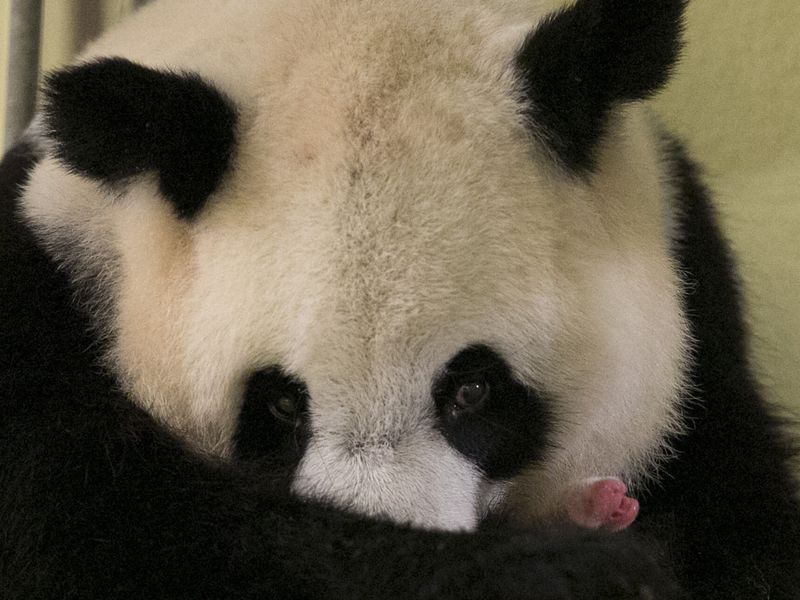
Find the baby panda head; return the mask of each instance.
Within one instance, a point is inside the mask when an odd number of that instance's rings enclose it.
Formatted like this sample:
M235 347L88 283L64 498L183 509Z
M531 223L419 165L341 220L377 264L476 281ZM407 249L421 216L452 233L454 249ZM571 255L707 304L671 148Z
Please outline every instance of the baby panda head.
M262 463L290 475L295 492L355 510L429 527L468 528L499 504L535 517L555 514L564 491L584 477L611 475L640 482L666 449L664 439L681 428L676 416L687 352L679 283L669 250L670 216L655 135L639 103L664 83L677 52L683 1L582 0L557 13L520 22L521 10L464 1L457 6L387 1L378 3L291 3L228 14L214 34L229 41L228 53L201 49L125 50L138 25L151 42L159 37L158 6L134 19L117 47L112 36L79 64L49 78L42 124L50 154L32 175L23 203L26 217L83 291L108 350L108 364L135 401L203 450ZM226 57L247 34L247 50L232 63Z

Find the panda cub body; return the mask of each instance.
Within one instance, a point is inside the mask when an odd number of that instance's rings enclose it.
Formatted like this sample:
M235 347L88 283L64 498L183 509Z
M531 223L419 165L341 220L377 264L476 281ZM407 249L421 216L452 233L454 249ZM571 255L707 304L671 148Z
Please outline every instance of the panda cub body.
M735 273L695 166L642 103L666 81L679 51L683 1L584 0L550 15L534 2L252 2L163 0L150 5L89 47L74 65L47 78L43 108L23 141L8 154L0 171L2 307L1 573L12 598L218 597L547 598L800 598L800 513L789 469L792 447L751 376Z

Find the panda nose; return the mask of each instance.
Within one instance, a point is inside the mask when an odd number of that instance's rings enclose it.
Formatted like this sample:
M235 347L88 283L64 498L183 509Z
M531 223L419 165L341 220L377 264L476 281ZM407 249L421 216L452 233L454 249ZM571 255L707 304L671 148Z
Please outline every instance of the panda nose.
M378 457L387 458L391 457L395 452L399 444L401 435L395 433L393 434L386 432L371 432L373 433L361 434L355 433L348 435L344 445L347 454L354 458Z

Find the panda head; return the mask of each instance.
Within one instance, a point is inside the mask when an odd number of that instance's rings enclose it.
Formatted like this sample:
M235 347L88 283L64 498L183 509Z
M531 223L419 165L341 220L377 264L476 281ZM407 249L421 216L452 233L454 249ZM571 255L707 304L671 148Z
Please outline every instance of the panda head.
M610 474L640 482L680 426L676 415L688 349L678 276L670 256L669 200L648 115L638 103L664 83L677 54L683 1L581 0L560 12L519 22L520 9L431 3L293 3L280 7L249 7L219 23L215 35L231 43L250 35L236 63L214 46L156 52L114 46L113 35L78 65L49 77L42 123L50 155L36 168L25 194L24 214L86 295L108 349L108 363L135 400L200 448L223 455L263 459L291 474L294 491L359 511L429 527L470 528L498 502L535 515L552 514L564 489L580 478ZM130 24L157 39L161 25L157 5Z

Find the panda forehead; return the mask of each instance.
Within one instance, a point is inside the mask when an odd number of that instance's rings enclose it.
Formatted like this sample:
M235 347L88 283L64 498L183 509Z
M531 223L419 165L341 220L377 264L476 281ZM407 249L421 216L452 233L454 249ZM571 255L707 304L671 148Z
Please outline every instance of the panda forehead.
M364 148L315 165L297 165L292 169L242 169L241 186L248 191L230 201L222 199L199 224L198 263L218 262L220 270L229 268L223 257L241 264L240 279L270 292L267 300L291 314L295 333L314 326L308 345L331 339L341 346L349 336L357 346L370 347L380 338L388 345L429 336L441 328L467 323L472 336L497 328L497 323L476 325L489 315L497 321L504 308L527 312L538 297L553 296L547 287L555 238L552 200L529 160L524 144L509 137L504 150L497 143L491 152L468 143L461 147L426 144L385 157L385 149ZM283 176L270 181L249 179L262 172L282 171ZM329 335L319 335L322 326L331 328ZM293 159L277 157L277 164Z
M452 96L451 85L434 77L418 92L382 99L388 113L372 107L357 93L327 102L322 96L326 87L311 85L306 95L290 91L264 99L263 115L243 137L238 167L222 197L213 203L195 226L209 241L199 245L198 264L217 261L220 266L198 286L198 290L243 286L253 291L230 295L239 305L245 297L258 306L240 310L240 314L281 315L249 324L241 335L254 350L248 364L279 363L315 386L318 381L326 395L336 395L329 382L347 371L349 390L397 387L394 373L418 362L427 369L417 380L427 389L435 370L465 346L489 340L494 348L526 333L524 351L507 355L526 356L552 334L552 259L556 226L551 183L541 176L533 160L527 132L517 115L508 80L476 91L474 97ZM232 270L224 256L244 266ZM489 331L498 339L486 340Z
M438 190L427 190L416 199L407 186L385 191L376 199L362 189L378 184L364 181L335 201L328 196L299 198L294 207L266 216L260 226L236 224L223 228L211 225L195 239L194 295L201 304L212 303L216 310L224 309L242 323L251 347L271 345L267 340L276 339L275 355L297 371L334 362L331 373L341 372L344 363L353 380L356 365L362 365L365 372L413 364L416 359L426 365L442 363L460 348L483 340L488 332L519 332L526 328L529 342L545 332L545 322L535 324L539 331L531 331L532 319L553 317L548 306L554 296L552 272L553 238L548 228L536 229L542 216L534 210L514 210L525 198L469 196L462 199L442 198ZM493 219L484 218L488 210L496 213ZM417 357L437 354L434 360ZM273 337L276 328L283 333Z
M480 139L505 118L521 122L514 57L528 27L507 25L480 3L464 2L455 7L442 7L432 3L414 3L414 7L397 2L310 3L285 8L294 17L278 19L287 29L279 35L269 31L270 44L275 46L252 66L245 67L259 73L251 87L258 93L242 96L237 85L218 76L223 88L251 118L252 127L242 126L244 154L286 158L286 163L310 163L316 158L357 154L356 163L366 161L365 151L397 163L399 153L426 145L433 149L441 143ZM274 171L288 166L273 164ZM302 22L303 32L293 30Z
M315 177L326 185L305 185L301 175L268 187L280 200L264 196L253 182L246 199L219 203L196 225L196 301L215 305L203 312L224 331L241 329L242 346L252 348L249 365L278 363L325 392L314 397L338 396L330 385L347 372L346 387L363 390L396 388L401 381L415 381L427 389L435 371L463 347L483 342L500 349L524 340L506 355L530 358L530 348L540 346L553 328L552 288L553 222L550 201L529 164L525 152L516 146L501 166L498 161L476 182L453 176L452 165L425 165L425 157L395 162L394 168L365 168L354 175L351 163L337 164L329 177ZM425 372L418 377L408 377L415 364ZM230 317L217 318L221 306L231 312ZM248 207L244 218L235 208L238 204ZM526 163L524 169L514 167L513 161Z

